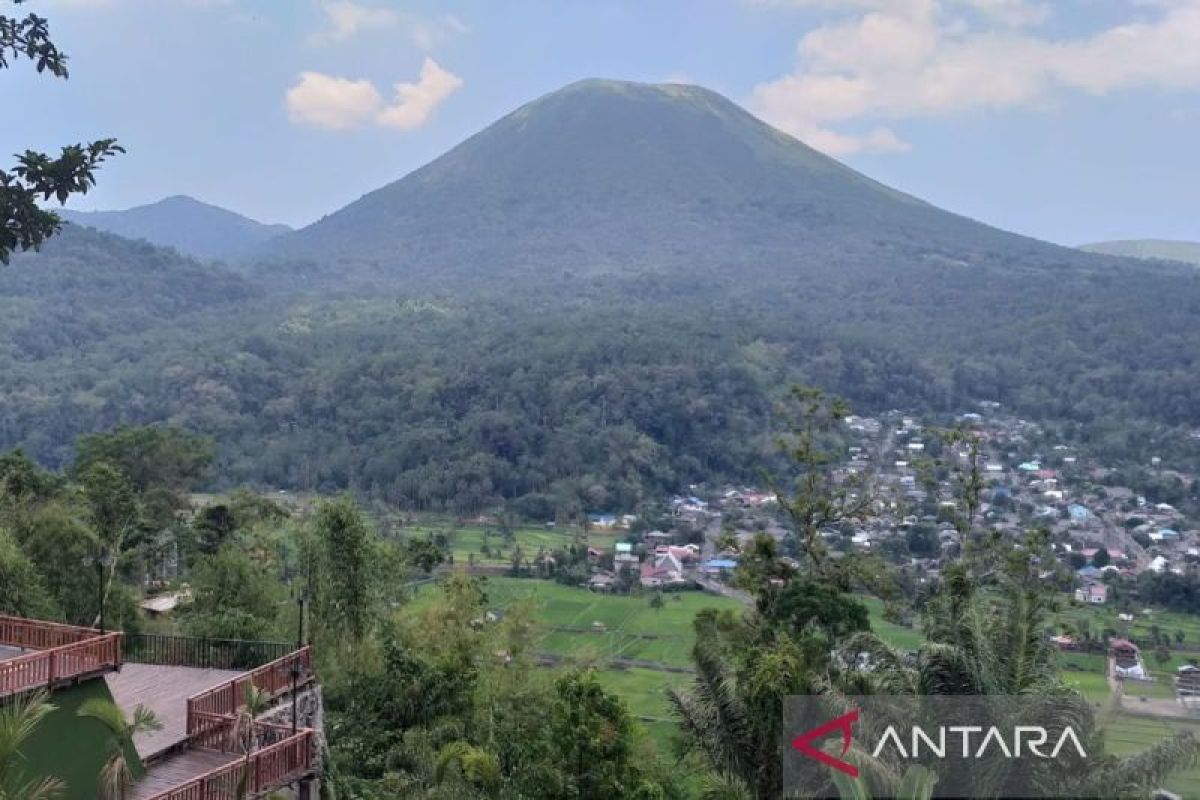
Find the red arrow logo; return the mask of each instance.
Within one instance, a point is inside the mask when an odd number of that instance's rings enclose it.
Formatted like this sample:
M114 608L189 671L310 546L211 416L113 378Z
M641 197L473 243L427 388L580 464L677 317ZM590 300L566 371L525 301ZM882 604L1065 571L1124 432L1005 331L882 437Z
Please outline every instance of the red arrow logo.
M855 766L814 747L811 743L826 736L834 731L841 730L843 741L841 756L845 756L852 744L853 724L859 719L859 709L854 709L846 714L797 736L792 741L792 747L805 755L855 778L859 777L859 771Z

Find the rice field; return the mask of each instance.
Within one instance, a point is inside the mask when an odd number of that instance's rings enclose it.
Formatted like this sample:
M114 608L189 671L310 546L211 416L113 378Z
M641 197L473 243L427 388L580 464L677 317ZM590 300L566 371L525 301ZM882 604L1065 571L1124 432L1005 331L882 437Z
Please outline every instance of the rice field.
M585 541L588 545L609 551L628 534L624 531L592 530L586 534L579 528L522 527L514 529L511 539L506 540L495 527L472 525L461 526L448 523L422 523L401 528L401 536L406 538L442 534L447 538L455 564L474 564L505 565L510 564L515 549L519 547L525 558L530 559L541 550L549 551L564 548L577 541Z

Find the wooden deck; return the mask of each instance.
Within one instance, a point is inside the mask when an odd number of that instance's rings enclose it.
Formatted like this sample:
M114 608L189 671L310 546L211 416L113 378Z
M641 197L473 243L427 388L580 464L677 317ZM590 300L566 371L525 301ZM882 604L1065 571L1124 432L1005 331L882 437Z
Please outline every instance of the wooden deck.
M143 760L149 759L187 740L186 721L187 701L189 697L229 681L243 673L235 671L126 663L120 672L104 677L115 700L127 716L131 716L137 705L143 705L154 713L163 726L161 730L137 735L134 741L137 752Z
M133 788L128 796L128 800L148 800L170 791L198 777L221 767L239 760L239 756L206 750L187 750L167 757L148 768L145 776Z
M0 645L0 661L2 661L16 657L28 652L19 648L12 647L4 645Z

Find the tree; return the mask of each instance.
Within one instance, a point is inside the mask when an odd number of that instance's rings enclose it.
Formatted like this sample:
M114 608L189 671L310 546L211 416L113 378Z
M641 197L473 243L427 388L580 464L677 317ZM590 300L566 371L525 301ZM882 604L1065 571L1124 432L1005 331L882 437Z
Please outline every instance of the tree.
M834 455L825 442L850 412L845 400L827 397L820 389L796 385L791 393L798 417L789 435L779 442L798 473L790 491L774 485L773 490L792 524L792 530L799 550L820 570L826 565L826 549L819 536L823 529L862 516L870 506L870 495L860 481L855 479L840 481L833 475Z
M419 569L427 575L431 573L436 567L445 561L445 553L429 538L414 538L407 541L404 546L404 559L411 565Z
M135 781L135 775L127 755L134 749L133 738L140 733L160 730L162 725L151 711L142 705L136 707L131 720L127 720L119 707L112 701L100 698L93 698L86 701L77 711L77 715L82 718L92 719L102 724L110 735L107 758L101 770L98 783L98 795L101 800L124 800Z
M184 626L191 635L215 638L256 640L266 638L272 631L283 596L278 581L234 542L229 542L214 555L201 559L192 578L194 599L183 615Z
M315 524L316 539L319 545L320 573L319 587L313 594L319 614L330 631L342 630L355 642L362 640L372 616L372 600L375 582L376 548L374 538L358 506L350 496L344 496L335 500L323 502L318 509Z
M14 251L35 248L59 229L61 221L57 215L40 207L39 203L53 198L62 204L72 195L85 193L95 185L94 171L108 158L125 150L109 137L87 144L77 144L64 147L56 159L30 149L17 156L17 165L10 170L0 170L0 264L7 264ZM23 59L32 61L38 73L49 71L51 75L64 79L68 78L67 58L51 40L47 20L33 13L22 18L0 15L0 69L8 68L11 62ZM13 4L21 4L24 0L13 0ZM16 113L16 108L10 108L8 113Z
M27 557L6 532L0 529L0 613L32 618L55 619L59 613L52 598L46 590L39 575Z
M0 704L0 797L4 800L52 800L61 796L64 788L60 781L52 778L35 779L24 776L22 746L32 736L40 722L56 709L48 701L45 692L33 692L20 695Z
M697 639L692 653L696 674L691 688L685 691L672 690L669 694L675 716L679 719L684 751L698 753L723 784L736 786L756 800L779 798L782 792L781 751L784 697L811 693L823 667L823 649L805 648L787 635L760 644L747 641L754 633L754 625L745 626L704 611L695 620Z
M1098 568L1102 568L1109 565L1111 562L1111 558L1106 548L1101 547L1097 549L1092 559L1092 565Z
M97 579L93 570L82 568L84 563L94 557L99 548L99 542L93 532L75 515L59 503L52 502L27 515L21 534L23 541L22 548L53 597L65 620L70 624L83 625L91 624L98 612Z
M586 798L618 798L635 796L642 780L631 745L631 721L622 700L604 690L592 673L575 671L560 677L555 683L553 704L551 708L549 732L557 769L565 784L565 790L556 796Z

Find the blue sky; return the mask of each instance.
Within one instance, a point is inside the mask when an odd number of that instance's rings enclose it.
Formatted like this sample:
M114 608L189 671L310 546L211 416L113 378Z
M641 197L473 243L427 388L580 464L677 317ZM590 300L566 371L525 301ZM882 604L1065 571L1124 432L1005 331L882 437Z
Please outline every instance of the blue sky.
M105 167L98 188L72 208L123 208L183 192L265 221L303 225L420 166L522 103L583 77L694 82L719 91L771 122L871 176L954 211L1015 231L1067 244L1111 238L1200 238L1200 0L737 0L401 2L397 0L31 0L20 8L47 16L59 45L71 55L72 78L65 82L34 74L26 62L0 74L0 99L23 110L0 125L0 153L115 135L130 151Z

